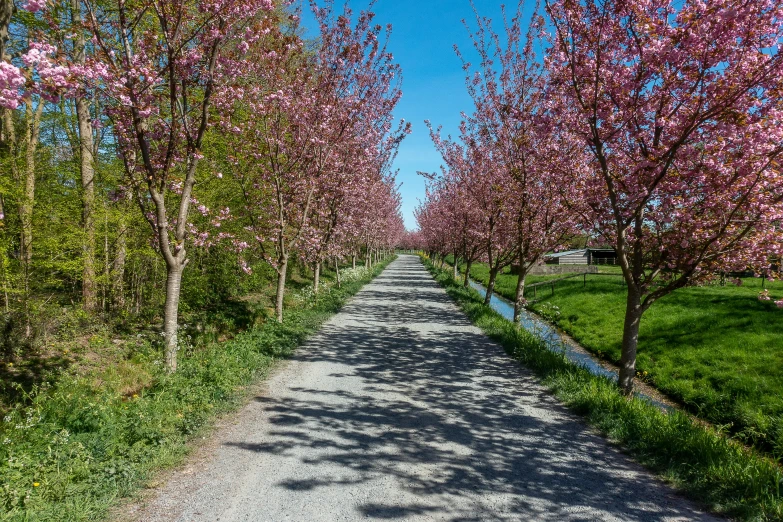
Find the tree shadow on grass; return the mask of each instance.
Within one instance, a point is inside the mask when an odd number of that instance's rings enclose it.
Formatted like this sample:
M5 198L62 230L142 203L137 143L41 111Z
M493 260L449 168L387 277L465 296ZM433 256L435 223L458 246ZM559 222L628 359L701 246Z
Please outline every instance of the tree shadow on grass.
M36 387L46 382L50 382L71 366L72 360L64 356L38 355L31 355L17 360L16 364L5 362L0 363L0 409L5 405L11 405L24 401L27 394Z

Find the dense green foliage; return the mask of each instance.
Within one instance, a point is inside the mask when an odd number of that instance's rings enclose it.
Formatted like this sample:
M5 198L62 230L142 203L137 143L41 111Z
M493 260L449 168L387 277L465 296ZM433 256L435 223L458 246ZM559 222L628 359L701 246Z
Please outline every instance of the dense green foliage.
M638 362L639 376L680 403L690 411L724 429L745 443L755 445L779 458L783 457L783 376L779 371L783 358L783 316L772 302L757 300L762 284L761 279L747 278L740 287L733 284L691 287L680 289L665 297L647 312L641 321ZM626 289L621 277L587 275L587 284L581 277L556 283L553 295L549 286L538 287L538 301L530 307L556 324L588 350L615 363L619 362ZM513 299L517 278L506 271L498 277L495 291L505 297ZM474 264L470 273L476 280L486 284L488 273L486 265ZM783 298L783 281L766 282L765 286L775 298ZM530 276L527 280L528 285L551 277ZM554 306L558 307L558 314L546 313ZM525 296L532 300L532 290Z
M121 363L109 367L102 373L82 376L66 374L51 386L34 387L25 406L18 406L7 413L0 434L0 520L76 521L101 519L114 498L129 495L155 469L176 463L187 450L187 441L210 424L217 414L235 408L244 396L243 387L265 372L274 361L287 356L312 333L367 281L382 271L388 261L372 269L346 269L340 289L327 275L316 300L308 286L291 295L290 310L283 324L267 319L264 309L259 310L261 323L227 342L186 348L179 371L171 376L163 371L161 350L143 338Z
M695 421L685 414L677 411L665 413L643 400L625 398L613 383L569 362L563 355L548 350L543 341L524 329L518 328L485 305L477 292L453 281L450 273L427 263L429 269L475 324L492 338L502 344L507 352L535 372L560 400L630 452L636 459L674 484L693 498L707 504L715 511L746 520L783 520L783 498L781 492L783 473L774 462L743 447L715 430Z

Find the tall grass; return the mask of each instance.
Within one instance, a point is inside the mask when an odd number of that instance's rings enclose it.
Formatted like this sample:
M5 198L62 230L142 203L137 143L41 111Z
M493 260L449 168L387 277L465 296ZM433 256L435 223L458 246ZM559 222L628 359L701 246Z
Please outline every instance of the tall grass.
M733 441L717 431L696 422L684 413L676 411L665 413L644 400L624 398L612 382L568 361L563 355L550 351L542 340L525 330L520 330L484 304L481 297L475 290L463 288L447 271L440 270L425 260L428 269L476 325L505 348L508 353L536 373L547 387L566 405L623 447L640 462L665 478L690 497L707 505L711 510L744 520L783 520L783 498L781 492L783 473L775 462Z
M327 284L316 298L305 291L292 295L292 308L288 310L283 324L268 321L221 344L213 343L182 358L179 372L168 376L163 370L160 351L145 343L136 351L128 367L145 375L123 375L122 380L148 383L130 396L117 386L97 385L92 378L65 376L54 385L35 388L27 397L26 406L15 407L3 420L0 431L0 520L39 521L81 521L102 519L113 500L130 494L158 469L177 463L187 451L189 440L209 426L218 413L235 409L242 400L244 387L264 374L275 360L286 357L367 282L384 269L388 261L369 271L359 269L346 272L342 288Z

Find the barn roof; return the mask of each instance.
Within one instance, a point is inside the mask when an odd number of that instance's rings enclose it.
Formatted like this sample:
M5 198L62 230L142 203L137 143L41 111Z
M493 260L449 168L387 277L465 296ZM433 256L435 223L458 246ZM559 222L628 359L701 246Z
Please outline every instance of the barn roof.
M553 258L557 258L570 255L579 254L584 254L586 251L586 249L578 249L576 250L571 250L562 252L545 254L547 255L545 257Z

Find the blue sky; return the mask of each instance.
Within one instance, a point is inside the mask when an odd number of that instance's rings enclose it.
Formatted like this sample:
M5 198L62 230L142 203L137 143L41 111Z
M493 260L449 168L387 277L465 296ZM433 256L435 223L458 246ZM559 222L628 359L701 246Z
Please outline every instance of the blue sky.
M475 18L469 0L377 0L373 10L377 14L376 21L381 24L391 23L393 27L389 48L403 71L403 96L395 115L412 123L414 131L402 143L395 165L399 170L398 181L402 183L403 213L407 228L412 230L416 226L413 210L424 197L424 181L416 171L437 172L442 162L431 142L424 120L431 120L434 126L442 125L444 134L457 135L461 111L472 112L472 102L466 92L461 62L453 50L455 43L468 57L474 57L472 43L462 20L468 21L475 28ZM496 29L500 28L500 1L475 0L476 7L482 16L491 16L496 22ZM350 0L354 12L368 7L368 0ZM312 27L312 16L302 13L305 26ZM516 2L506 2L512 10L516 7ZM341 0L335 0L338 6L342 5Z

